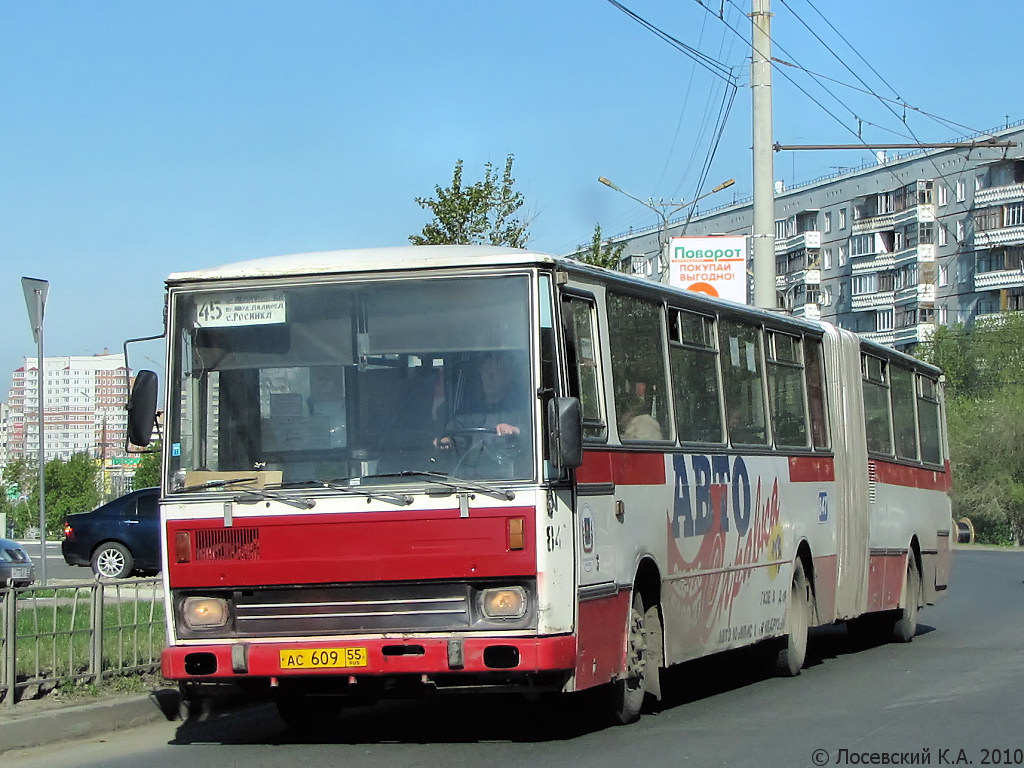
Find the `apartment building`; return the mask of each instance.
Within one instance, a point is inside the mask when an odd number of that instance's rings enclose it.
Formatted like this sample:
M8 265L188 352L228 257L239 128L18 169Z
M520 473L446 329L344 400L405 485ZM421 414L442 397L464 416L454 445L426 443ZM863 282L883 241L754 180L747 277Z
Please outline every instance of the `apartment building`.
M775 274L778 306L797 315L820 318L897 348L908 349L931 335L937 325L966 323L1005 311L1024 311L1024 120L981 135L953 140L966 143L990 137L1017 144L1011 147L977 146L917 151L896 156L879 153L873 163L787 188L780 182L776 184ZM669 224L667 236L721 234L750 236L752 225L752 199L730 203ZM611 238L626 245L624 268L655 278L667 274L662 254L663 228L656 227Z
M44 452L47 461L56 458L67 459L76 453L86 453L100 461L103 467L112 466L115 458L125 456L124 448L127 431L126 403L128 392L124 355L104 353L99 355L51 357L43 358L44 420ZM5 461L23 457L37 458L39 450L39 380L38 359L26 357L23 366L13 372L6 410Z

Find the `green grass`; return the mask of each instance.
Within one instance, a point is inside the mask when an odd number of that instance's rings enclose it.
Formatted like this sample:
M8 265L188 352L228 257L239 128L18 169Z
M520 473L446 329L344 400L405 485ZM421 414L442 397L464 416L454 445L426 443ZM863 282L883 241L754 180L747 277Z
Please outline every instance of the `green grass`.
M16 672L18 681L39 679L60 681L59 686L75 686L77 681L90 674L92 631L92 595L89 589L57 589L55 597L18 600L16 651ZM165 645L163 601L156 597L139 598L107 600L103 606L102 669L91 671L101 675L105 672L138 668L159 663L160 654ZM116 595L115 590L108 590L107 595Z

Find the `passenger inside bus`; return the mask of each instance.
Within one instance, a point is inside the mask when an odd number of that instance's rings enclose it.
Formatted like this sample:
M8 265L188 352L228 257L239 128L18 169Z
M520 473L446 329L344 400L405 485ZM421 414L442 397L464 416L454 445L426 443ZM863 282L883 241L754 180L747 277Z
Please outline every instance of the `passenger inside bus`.
M650 408L641 397L627 393L616 396L618 430L620 439L624 441L643 441L662 440L663 436L660 424L650 413Z

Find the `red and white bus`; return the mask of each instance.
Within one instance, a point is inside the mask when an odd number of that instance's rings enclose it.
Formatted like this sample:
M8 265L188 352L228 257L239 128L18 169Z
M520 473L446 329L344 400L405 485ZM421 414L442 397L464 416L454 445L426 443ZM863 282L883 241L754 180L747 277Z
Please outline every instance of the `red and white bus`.
M325 721L347 703L424 691L580 691L604 685L613 717L625 723L638 717L645 695L660 696L660 669L744 645L765 644L782 674L797 675L804 662L809 627L845 621L912 639L919 610L946 590L950 571L950 489L940 370L831 326L725 302L570 260L519 250L464 245L325 252L285 256L173 274L167 279L167 370L161 499L168 638L162 672L191 691L242 683L272 692L284 719L295 726ZM133 443L147 443L155 409L155 373L141 372L129 405Z

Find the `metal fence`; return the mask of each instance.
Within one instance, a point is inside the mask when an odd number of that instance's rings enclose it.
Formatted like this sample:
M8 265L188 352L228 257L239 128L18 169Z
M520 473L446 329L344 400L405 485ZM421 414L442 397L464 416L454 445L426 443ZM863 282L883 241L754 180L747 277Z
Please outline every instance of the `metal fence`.
M165 645L164 605L161 578L156 577L121 581L76 582L45 587L0 588L2 663L0 667L0 705L13 707L18 701L45 694L54 689L99 682L114 675L154 671L159 668L160 655Z

